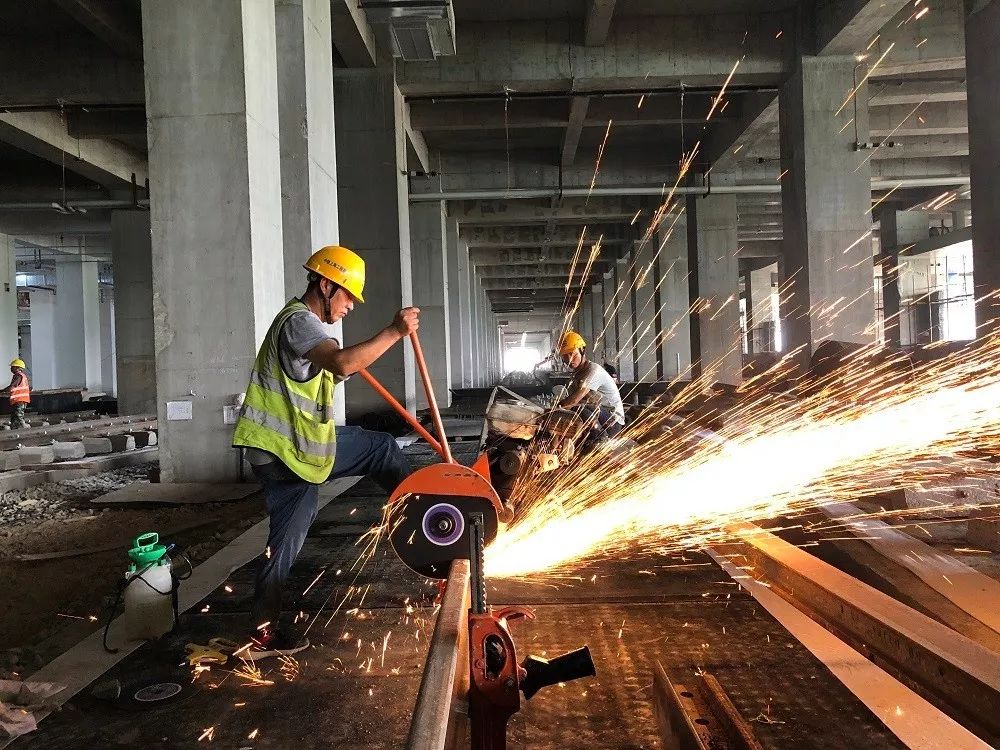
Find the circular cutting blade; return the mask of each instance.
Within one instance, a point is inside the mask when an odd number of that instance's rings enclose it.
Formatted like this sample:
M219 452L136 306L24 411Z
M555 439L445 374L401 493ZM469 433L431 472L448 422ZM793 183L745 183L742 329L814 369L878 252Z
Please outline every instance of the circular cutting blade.
M397 555L408 567L423 576L439 579L447 578L451 562L457 559L468 559L470 555L469 514L479 513L483 515L484 538L487 544L496 537L500 503L495 491L485 479L471 469L453 464L434 464L417 471L403 482L390 499L390 540Z

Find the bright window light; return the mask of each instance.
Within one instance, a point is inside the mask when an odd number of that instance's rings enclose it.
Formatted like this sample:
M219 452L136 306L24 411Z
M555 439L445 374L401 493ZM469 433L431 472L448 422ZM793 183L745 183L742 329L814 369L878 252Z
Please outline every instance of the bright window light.
M514 372L532 372L534 365L540 361L541 357L538 350L534 348L527 348L523 346L507 349L504 359L507 373Z

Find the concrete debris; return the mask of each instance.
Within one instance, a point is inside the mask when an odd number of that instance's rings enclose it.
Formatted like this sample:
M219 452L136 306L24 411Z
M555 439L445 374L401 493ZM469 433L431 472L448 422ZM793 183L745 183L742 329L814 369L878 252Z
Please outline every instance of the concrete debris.
M138 481L147 480L148 467L128 467L74 480L46 483L22 490L12 490L0 495L0 528L53 519L67 519L73 517L92 515L96 512L88 503L91 499Z

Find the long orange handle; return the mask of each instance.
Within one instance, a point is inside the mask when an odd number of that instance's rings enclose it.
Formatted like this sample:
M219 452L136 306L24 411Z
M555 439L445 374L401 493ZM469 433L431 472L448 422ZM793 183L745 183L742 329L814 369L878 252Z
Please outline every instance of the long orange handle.
M394 396L382 386L380 382L365 369L360 369L358 373L412 428L441 456L443 460L451 462L451 454L442 450L441 444L396 400Z
M415 331L410 334L410 338L419 372L421 376L432 418L443 451L442 456L447 463L455 463L450 450L430 378L417 333Z

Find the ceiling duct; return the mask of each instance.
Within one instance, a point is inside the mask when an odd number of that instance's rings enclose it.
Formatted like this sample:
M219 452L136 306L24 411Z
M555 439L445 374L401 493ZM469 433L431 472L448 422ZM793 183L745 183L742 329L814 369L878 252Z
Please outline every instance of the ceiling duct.
M391 46L393 55L407 61L433 61L442 56L456 55L455 36L455 23L452 0L360 0L360 7L365 11L369 21L375 27L380 39L386 39Z

